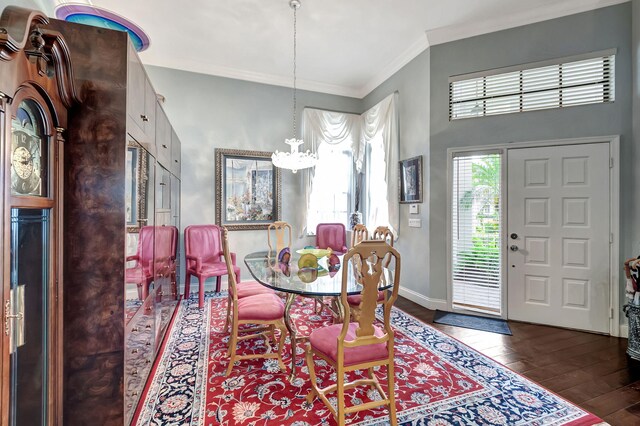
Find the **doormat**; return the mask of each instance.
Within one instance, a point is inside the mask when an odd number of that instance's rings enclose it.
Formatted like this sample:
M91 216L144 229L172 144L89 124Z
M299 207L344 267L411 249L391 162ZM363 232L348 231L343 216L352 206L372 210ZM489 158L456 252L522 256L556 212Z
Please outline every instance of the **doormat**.
M464 314L454 313L436 310L433 321L435 323L485 331L508 335L512 335L512 333L507 322L501 319L484 317Z

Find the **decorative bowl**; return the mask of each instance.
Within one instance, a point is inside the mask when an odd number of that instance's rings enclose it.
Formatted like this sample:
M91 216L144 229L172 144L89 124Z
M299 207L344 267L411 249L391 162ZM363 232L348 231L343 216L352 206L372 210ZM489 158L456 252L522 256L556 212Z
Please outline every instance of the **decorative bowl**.
M331 249L326 249L308 248L304 248L306 249L302 249L296 250L297 253L302 255L309 254L313 255L317 258L321 258L329 255L333 252L332 251Z

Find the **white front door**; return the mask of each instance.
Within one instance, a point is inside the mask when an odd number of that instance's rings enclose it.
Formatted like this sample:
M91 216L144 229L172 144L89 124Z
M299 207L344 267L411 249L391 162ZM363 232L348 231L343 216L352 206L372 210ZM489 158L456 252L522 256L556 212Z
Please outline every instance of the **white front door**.
M508 318L518 320L605 333L609 332L610 291L609 270L610 189L609 182L609 143L598 143L508 150L508 225L506 231L508 282Z

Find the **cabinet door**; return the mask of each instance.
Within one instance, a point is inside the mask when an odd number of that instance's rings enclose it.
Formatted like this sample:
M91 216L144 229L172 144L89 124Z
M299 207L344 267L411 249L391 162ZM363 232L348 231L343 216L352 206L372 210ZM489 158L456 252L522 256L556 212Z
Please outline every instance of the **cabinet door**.
M146 75L143 66L140 62L138 56L129 42L128 56L127 79L127 113L130 119L128 121L138 129L129 128L129 131L138 139L142 139L140 133L144 134L145 124L143 120L145 108L145 97Z
M157 158L158 162L168 169L170 168L171 154L171 135L172 129L165 112L158 102L157 104L156 109L156 138Z
M155 141L156 127L156 107L157 101L156 94L149 80L147 79L145 73L145 101L143 117L145 137L152 145Z
M171 173L176 176L180 177L181 173L181 143L174 129L172 127L171 146Z

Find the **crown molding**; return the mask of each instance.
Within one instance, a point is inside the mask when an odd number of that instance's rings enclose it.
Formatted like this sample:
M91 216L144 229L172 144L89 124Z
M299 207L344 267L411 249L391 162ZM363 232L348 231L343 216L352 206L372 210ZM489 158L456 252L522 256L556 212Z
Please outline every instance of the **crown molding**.
M430 45L435 45L466 38L499 31L557 18L615 5L627 2L631 0L572 0L570 1L560 2L546 6L542 6L532 10L522 12L512 16L504 17L496 17L490 20L474 23L466 23L438 28L426 31L426 34Z
M362 99L383 83L421 53L429 47L429 41L425 33L423 35L398 56L389 63L377 74L359 89L357 97Z
M144 64L154 66L169 68L221 77L246 81L263 84L292 88L292 76L283 76L244 70L228 67L212 65L183 58L176 61L162 61L146 60L143 53L141 57ZM356 88L325 83L309 80L297 79L296 84L296 89L355 98L360 98L360 90Z

